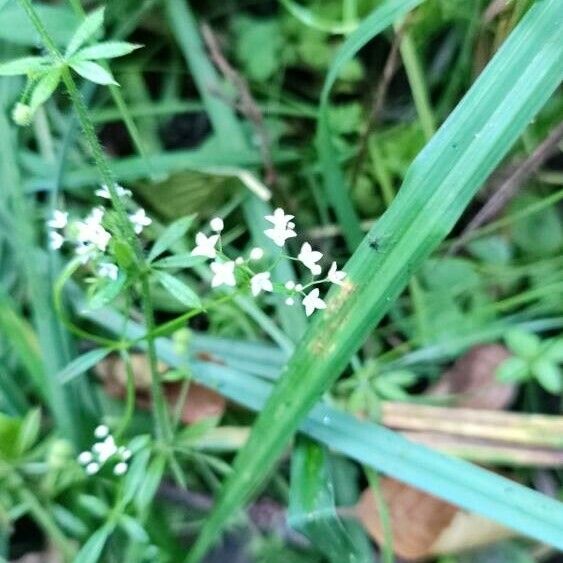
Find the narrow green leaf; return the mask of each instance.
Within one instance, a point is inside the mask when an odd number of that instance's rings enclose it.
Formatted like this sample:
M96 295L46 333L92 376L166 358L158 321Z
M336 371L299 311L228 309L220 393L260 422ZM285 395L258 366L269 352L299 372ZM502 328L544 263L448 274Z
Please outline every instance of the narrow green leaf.
M133 459L125 477L123 492L123 500L125 504L127 504L132 501L139 492L147 471L147 467L149 462L151 453L149 448L145 447L140 451L134 453Z
M563 540L559 531L563 525L563 505L557 501L482 468L411 442L399 434L379 425L364 421L323 404L318 404L301 424L300 431L316 440L362 464L384 473L448 502L520 530L525 534L563 549ZM190 366L194 380L211 388L220 390L221 394L254 411L261 411L272 393L273 384L265 379L231 367L192 360ZM125 333L126 338L134 338L146 333L146 328L109 309L104 311L88 312L86 318L115 333L119 327L126 326ZM234 344L204 336L205 350L214 349L221 357L230 358L242 350L245 356L254 357L247 343ZM170 366L185 369L185 355L176 353L171 339L159 339L156 345L159 357ZM218 340L218 346L211 348L214 340ZM347 503L352 504L355 499L348 499ZM270 350L265 356L273 355ZM254 373L262 373L260 368ZM80 300L76 307L80 309Z
M153 265L160 268L168 268L173 269L178 268L185 269L190 268L196 265L202 264L207 261L206 257L196 256L187 253L185 254L173 255L156 261Z
M166 458L161 455L154 458L149 465L141 485L137 493L134 497L134 503L138 511L142 512L150 505L153 500L164 474L166 467Z
M25 57L5 62L0 64L0 76L10 76L28 74L44 70L48 65L50 61L47 57L36 57L33 56L29 57Z
M87 15L78 27L68 44L65 54L66 59L71 57L90 39L100 30L103 24L104 18L105 7L102 7Z
M17 445L19 455L23 455L28 450L37 442L40 433L41 417L41 412L38 408L30 410L26 415L22 422L18 436Z
M525 358L532 358L538 354L541 342L538 336L532 333L524 331L520 329L516 329L509 331L505 338L505 341L508 347L513 353Z
M131 540L142 543L146 543L149 541L149 537L146 531L136 519L126 514L122 514L119 519L118 523L127 534Z
M389 0L380 4L346 40L339 50L332 63L324 83L320 101L317 134L317 145L326 195L341 225L348 245L351 250L355 250L363 237L357 214L352 204L344 176L339 163L339 157L333 142L329 119L329 98L330 92L341 70L363 46L413 8L422 2L422 0Z
M96 518L105 520L110 510L110 508L106 501L96 496L92 495L85 494L81 494L78 498L78 503L80 507Z
M548 342L544 356L554 362L563 363L563 338L557 338L559 339L554 339Z
M141 47L142 45L118 41L107 41L83 48L72 57L73 61L77 61L103 59L108 59L120 57L128 54Z
M193 222L195 215L189 215L191 216L181 218L174 222L165 229L155 242L148 255L148 260L152 261L166 251L179 240L184 237Z
M23 366L30 376L38 393L43 393L44 377L45 377L37 338L32 328L23 317L19 316L13 308L13 304L9 298L0 293L0 332L9 344Z
M293 0L281 0L281 2L288 11L298 20L304 25L320 31L336 34L346 34L354 31L357 26L357 22L335 22L329 21L315 14L309 9L302 6Z
M526 361L519 357L514 356L504 360L496 370L496 376L500 381L509 382L522 382L529 378L529 367Z
M559 0L545 0L532 6L451 115L410 167L402 187L389 209L377 222L346 266L347 280L341 288L332 290L328 297L327 308L322 314L316 315L253 427L247 443L239 452L221 493L187 561L194 563L201 560L233 513L245 503L264 481L304 416L345 368L350 359L405 287L412 273L449 232L476 192L560 83L563 73L563 44L559 39L563 18ZM494 479L487 474L475 486L483 492L465 493L452 501L527 533L531 533L554 545L561 545L561 534L554 522L562 513L553 516L549 528L535 519L533 527L516 516L517 511L494 512L486 501L484 491ZM521 500L529 512L535 509L518 490L511 500ZM397 10L398 2L385 2L382 7ZM378 250L369 245L372 239L382 241ZM542 518L549 520L550 514L543 513Z
M184 283L168 273L158 271L156 274L157 279L162 286L175 298L186 306L192 308L201 308L201 301L195 292Z
M82 77L95 83L102 85L118 85L111 73L98 64L90 61L76 61L70 63L70 67L78 73Z
M352 563L373 561L373 558L359 550L354 543L350 534L336 512L334 492L330 471L328 454L325 448L305 439L300 439L292 452L291 481L288 520L290 526L308 537L313 543L331 562L338 563L345 561Z
M38 81L32 92L29 105L33 113L44 103L48 100L56 89L61 79L61 73L59 69L55 69L50 71Z
M101 557L106 543L113 530L113 524L106 523L93 534L75 557L74 562L77 563L96 563Z
M57 374L57 379L63 384L65 384L88 370L97 364L107 356L112 351L107 348L98 348L85 353L76 358Z
M54 504L52 508L54 517L63 529L72 535L79 538L84 538L88 533L88 526L84 523L80 517L75 514L70 510L59 504Z
M543 388L549 392L556 395L560 394L563 389L563 373L557 364L546 359L539 359L532 364L532 370L538 381Z
M110 303L121 293L125 286L127 281L127 276L121 272L116 279L110 281L104 285L90 297L88 301L89 305L93 310L107 305Z

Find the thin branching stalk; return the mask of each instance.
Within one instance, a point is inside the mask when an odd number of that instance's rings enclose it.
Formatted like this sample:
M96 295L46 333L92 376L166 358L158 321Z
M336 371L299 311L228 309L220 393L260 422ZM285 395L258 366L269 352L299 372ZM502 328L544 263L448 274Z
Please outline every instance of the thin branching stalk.
M134 251L140 271L141 283L141 302L147 328L147 346L151 375L151 390L153 402L153 412L155 421L157 436L166 442L171 439L171 428L170 419L159 378L154 340L151 334L155 327L154 313L149 282L149 274L142 249L130 222L124 205L117 192L117 185L96 134L93 123L89 115L87 108L65 61L33 7L31 0L19 0L21 5L27 14L43 41L45 46L55 61L61 65L61 76L76 112L85 137L100 175L102 181L107 187L111 197L112 205L116 212L121 230L125 240Z

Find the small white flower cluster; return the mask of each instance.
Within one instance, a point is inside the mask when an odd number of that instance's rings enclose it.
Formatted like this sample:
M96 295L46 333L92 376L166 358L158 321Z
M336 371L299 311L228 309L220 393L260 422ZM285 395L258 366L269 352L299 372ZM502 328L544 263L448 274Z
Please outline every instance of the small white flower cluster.
M307 316L311 316L316 309L326 309L326 303L320 296L320 289L316 286L326 282L342 285L346 275L344 271L339 271L336 262L332 263L325 277L321 279L314 279L304 286L293 281L288 281L284 284L283 289L277 290L271 280L271 269L260 272L253 271L249 266L249 262L261 260L265 254L262 248L256 247L251 250L248 259L241 257L231 260L222 253L221 234L224 227L222 219L215 218L210 221L210 227L214 234L208 236L201 232L197 233L195 239L196 246L192 251L192 255L205 257L214 260L209 264L213 275L211 283L212 288L223 286L235 287L237 282L235 273L237 266L250 276L250 288L253 296L258 296L261 292L282 293L286 296L285 303L292 306L295 302L295 296L300 296ZM264 230L265 235L271 239L280 249L284 247L286 240L297 236L292 215L286 215L283 209L279 208L274 211L273 215L268 215L264 218L273 226ZM287 258L301 262L309 270L314 278L322 273L322 268L318 263L323 256L321 252L315 251L309 243L305 242L296 258L289 256Z
M103 225L105 210L102 206L97 206L82 220L69 221L69 213L59 210L54 210L52 217L47 221L50 249L60 249L66 242L74 245L76 255L80 257L83 263L94 262L98 277L116 280L119 274L118 266L110 260L106 253L107 248L111 238L111 234ZM147 215L144 209L138 208L135 212L129 215L129 219L136 234L140 234L145 226L151 225L152 221ZM103 199L111 199L109 189L104 185L99 189L94 194ZM116 189L119 197L130 197L132 192L118 185Z
M123 446L117 446L114 439L106 425L99 425L94 432L94 436L99 440L92 447L90 451L84 451L79 454L78 461L85 469L86 475L93 475L99 472L103 465L109 461L113 462L113 473L118 476L125 474L128 468L128 463L133 453L127 448Z

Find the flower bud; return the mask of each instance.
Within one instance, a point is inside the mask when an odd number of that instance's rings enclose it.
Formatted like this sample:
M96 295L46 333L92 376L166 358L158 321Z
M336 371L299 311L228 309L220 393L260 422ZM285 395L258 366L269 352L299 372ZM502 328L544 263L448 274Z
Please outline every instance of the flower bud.
M15 104L15 105L12 111L12 118L15 124L19 126L27 126L31 124L33 117L33 112L30 106L23 103L19 102Z

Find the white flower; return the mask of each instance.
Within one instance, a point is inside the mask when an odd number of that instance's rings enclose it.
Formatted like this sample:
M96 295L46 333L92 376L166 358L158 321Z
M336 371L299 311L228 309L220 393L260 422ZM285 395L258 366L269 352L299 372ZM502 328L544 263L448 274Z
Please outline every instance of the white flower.
M346 272L337 270L337 263L333 261L327 274L327 279L331 282L338 285L342 285L342 283L346 276Z
M94 246L90 244L79 243L75 249L75 254L79 257L81 257L81 263L83 264L87 263L91 256L96 250Z
M311 316L315 310L320 309L326 309L326 304L319 296L319 289L315 287L302 301L303 306L304 304L306 316Z
M95 191L95 195L105 199L111 199L111 195L107 186L105 184L100 187L102 188ZM126 196L131 197L132 193L130 190L126 189L119 185L116 185L116 189L117 195L121 197Z
M88 475L92 475L96 474L99 470L100 468L100 464L96 462L92 462L87 465L85 470Z
M131 458L132 454L131 450L123 446L120 446L118 450L119 455L120 455L122 460L127 460Z
M237 265L241 265L244 264L244 259L241 257L237 257L235 260L235 264Z
M287 239L297 236L294 230L295 225L290 221L294 217L291 215L286 215L282 208L277 208L273 215L269 215L264 218L273 224L273 228L267 229L264 232L269 238L273 240L276 245L283 247Z
M68 222L68 212L64 212L59 210L54 210L51 219L47 221L47 226L53 229L64 229Z
M129 215L129 219L133 225L136 234L140 234L143 230L144 227L150 225L153 221L146 214L145 209L139 208L133 215Z
M97 272L99 276L103 278L107 278L115 281L118 277L119 273L119 269L114 263L104 262L99 265Z
M118 462L115 466L113 471L115 475L119 476L125 474L128 468L128 467L127 463L123 462Z
M304 243L298 256L297 259L305 265L311 271L313 275L317 275L321 273L321 267L316 263L323 257L322 252L314 251L309 243Z
M300 292L303 290L303 286L300 284L296 284L295 287L295 291Z
M291 290L293 290L295 287L295 282L291 280L290 280L285 283L285 285L286 289Z
M268 215L264 218L275 226L273 227L286 227L288 224L294 217L293 215L286 215L283 209L278 208L274 211L273 215Z
M269 238L273 240L276 245L280 247L283 247L287 239L297 236L295 232L291 229L287 229L284 227L280 228L274 228L265 230L264 232Z
M255 247L251 249L249 256L250 260L256 261L262 259L264 255L264 250L259 247Z
M64 237L59 233L56 231L52 230L48 232L49 240L49 247L54 250L57 250L61 248L65 241Z
M210 220L210 227L213 232L220 233L224 228L224 223L222 219L218 217L216 217Z
M104 425L100 425L96 427L94 431L94 435L95 437L100 439L105 438L109 435L109 430L108 426Z
M236 280L234 275L235 263L234 261L220 262L216 261L210 264L211 269L214 275L211 284L213 288L223 285L234 287L236 284Z
M109 434L103 442L94 443L93 450L97 455L100 463L104 463L111 457L117 453L117 447L113 437Z
M269 292L273 292L273 285L270 279L271 275L270 272L263 272L255 275L251 278L251 292L255 297L263 291Z
M295 301L294 300L292 297L288 297L285 301L285 304L289 306L294 305Z
M94 208L90 214L85 220L76 222L75 225L77 232L77 239L79 243L86 245L92 245L104 253L111 238L110 234L102 225L104 210L100 208Z
M78 462L82 465L86 465L93 461L93 456L91 452L89 451L84 451L80 453L78 457Z
M198 232L195 239L196 243L196 247L192 250L191 254L195 256L204 256L210 258L215 258L217 254L215 247L219 239L219 235L214 235L207 237L203 232Z

